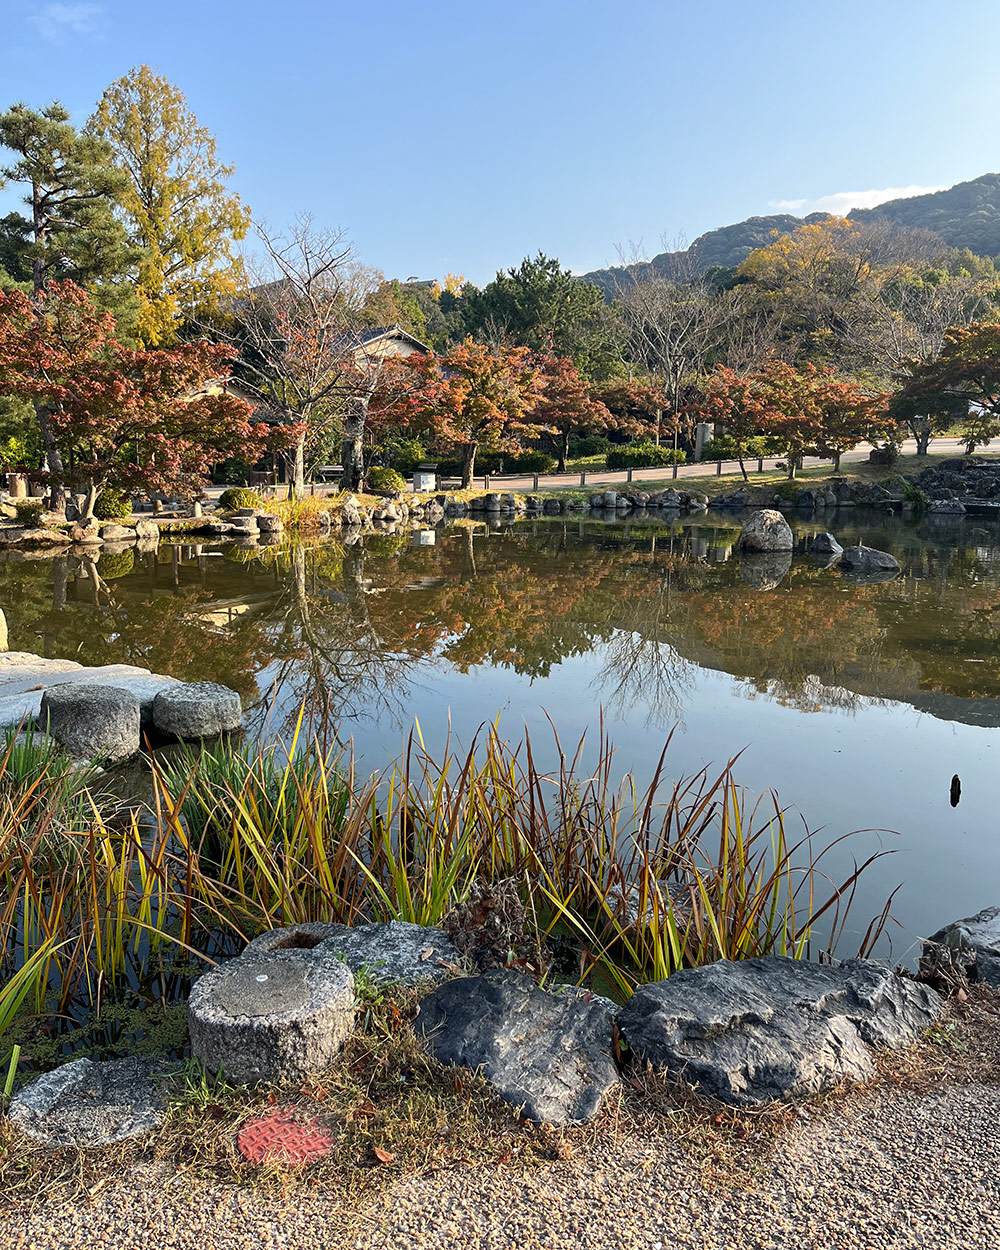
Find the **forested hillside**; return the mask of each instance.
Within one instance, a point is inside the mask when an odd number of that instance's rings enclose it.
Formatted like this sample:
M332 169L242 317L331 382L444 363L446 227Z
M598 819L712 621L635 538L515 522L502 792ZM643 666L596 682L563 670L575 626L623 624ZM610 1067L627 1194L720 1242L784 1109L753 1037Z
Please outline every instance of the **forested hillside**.
M849 218L856 221L889 220L907 228L933 230L949 247L966 248L980 256L995 257L1000 254L1000 174L990 173L939 192L891 201L872 209L851 210ZM714 229L700 236L684 251L666 251L638 265L612 267L587 273L582 277L610 293L623 282L640 281L659 276L679 280L701 275L716 267L735 268L744 262L753 250L773 242L774 232L788 233L802 225L822 220L825 215L817 213L801 218L786 214L752 217L735 224Z

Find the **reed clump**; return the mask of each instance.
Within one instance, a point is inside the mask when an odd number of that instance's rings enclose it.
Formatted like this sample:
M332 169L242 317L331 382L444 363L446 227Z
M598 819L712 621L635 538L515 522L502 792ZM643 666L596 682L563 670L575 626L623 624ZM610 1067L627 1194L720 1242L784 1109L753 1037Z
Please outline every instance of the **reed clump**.
M33 1009L61 1009L73 995L93 1003L117 984L137 981L137 966L150 959L203 952L210 943L237 946L260 929L318 920L350 924L392 919L424 924L474 924L483 907L462 905L497 893L515 901L522 932L493 954L498 963L517 958L545 979L569 959L574 977L627 997L637 984L709 961L781 953L804 958L842 939L860 876L885 852L877 848L860 861L845 853L854 834L820 847L807 831L793 838L774 795L750 803L733 778L733 764L681 780L668 778L669 738L649 778L622 774L603 726L592 746L582 740L567 753L553 730L544 765L529 733L513 744L489 724L466 749L448 742L437 757L426 748L417 725L396 763L367 776L350 756L299 725L289 741L257 746L222 743L163 762L152 759L150 800L121 810L86 785L71 784L57 759L37 759L34 772L9 749L0 762L0 951L14 972L38 955ZM869 953L889 918L889 902L863 933L858 953Z

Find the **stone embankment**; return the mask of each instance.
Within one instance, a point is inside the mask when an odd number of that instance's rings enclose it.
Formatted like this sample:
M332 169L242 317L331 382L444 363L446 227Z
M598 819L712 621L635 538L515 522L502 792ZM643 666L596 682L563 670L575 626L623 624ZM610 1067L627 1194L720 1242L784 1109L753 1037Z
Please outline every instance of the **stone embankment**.
M242 707L239 693L216 683L186 683L135 665L115 664L88 668L71 660L49 659L25 652L0 653L0 728L31 726L40 734L48 733L73 760L117 764L138 754L147 738L163 741L201 739L238 729L242 722Z
M996 984L1000 962L1000 907L943 928L926 943L918 979L873 960L816 963L779 956L713 963L640 987L623 1007L574 986L541 987L513 967L471 976L444 930L394 922L357 927L315 922L267 932L252 941L240 956L207 973L194 985L189 1002L191 1055L235 1083L295 1081L333 1065L355 1024L355 977L419 988L422 995L414 1028L432 1056L443 1064L479 1072L526 1121L576 1125L593 1119L632 1063L649 1064L721 1101L743 1107L797 1099L871 1077L875 1052L910 1046L936 1021L945 1001L929 981L942 986L941 970L961 965L963 978ZM150 1130L166 1101L162 1079L170 1064L166 1061L125 1068L121 1060L101 1065L78 1060L35 1080L15 1096L10 1115L24 1133L45 1142L93 1145ZM130 1097L122 1080L135 1083Z

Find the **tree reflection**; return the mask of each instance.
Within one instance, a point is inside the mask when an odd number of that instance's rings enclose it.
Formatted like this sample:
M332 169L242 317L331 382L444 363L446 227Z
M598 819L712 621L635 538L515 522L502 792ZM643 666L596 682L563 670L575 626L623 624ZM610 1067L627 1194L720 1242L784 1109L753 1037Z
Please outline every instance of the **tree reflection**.
M63 554L32 559L10 552L0 565L0 585L13 647L94 664L129 662L188 680L218 680L241 691L258 728L269 721L285 731L300 710L343 724L366 716L386 724L408 725L431 688L433 665L465 673L481 667L502 668L541 683L568 657L592 655L590 696L618 718L637 714L657 728L684 717L699 668L732 673L747 696L764 697L805 710L852 710L861 699L901 699L960 720L963 701L977 700L977 724L1000 693L1000 547L995 526L968 526L954 546L922 527L879 522L869 540L895 551L904 574L889 584L854 584L804 558L781 561L780 577L758 576L732 554L735 531L723 525L611 525L565 520L492 529L474 521L436 531L434 546L418 546L409 532L343 536L340 540L271 548L167 544L152 552L106 551L96 561Z

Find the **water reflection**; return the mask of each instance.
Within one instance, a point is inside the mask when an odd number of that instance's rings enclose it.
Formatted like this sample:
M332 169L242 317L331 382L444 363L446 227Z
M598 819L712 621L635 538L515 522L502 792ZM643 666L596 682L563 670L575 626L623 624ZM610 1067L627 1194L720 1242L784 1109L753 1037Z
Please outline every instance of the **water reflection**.
M903 570L892 582L852 582L808 557L810 539L828 525L795 520L797 552L740 559L734 551L734 522L709 515L690 525L640 517L617 525L585 520L528 522L497 530L478 523L289 547L164 545L157 550L105 550L97 560L58 554L6 553L0 568L0 594L10 627L11 647L95 664L126 661L190 680L219 680L240 690L258 722L285 723L303 702L310 713L405 726L421 711L420 697L435 672L509 671L530 679L544 705L544 684L561 664L585 657L591 701L659 728L691 716L692 675L707 668L734 675L745 693L806 711L850 709L859 699L904 702L945 719L980 725L999 725L1000 531L994 523L932 516L919 522L858 514L836 529L841 543L863 542L893 552Z

